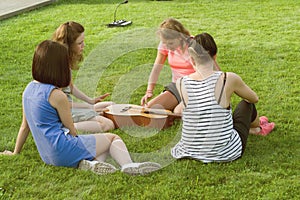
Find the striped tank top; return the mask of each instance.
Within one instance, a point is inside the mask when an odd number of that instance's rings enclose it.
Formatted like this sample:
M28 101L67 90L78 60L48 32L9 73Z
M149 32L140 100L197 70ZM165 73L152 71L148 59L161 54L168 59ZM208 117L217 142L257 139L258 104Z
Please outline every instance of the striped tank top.
M223 108L219 105L215 97L215 91L216 83L222 73L219 70L204 80L195 80L185 76L182 80L188 95L188 101L183 113L182 122L183 120L182 131L182 135L180 140L171 151L172 156L177 159L187 157L196 159L205 162L225 162L232 161L240 157L242 152L242 147L241 140L236 130L233 129L232 110Z

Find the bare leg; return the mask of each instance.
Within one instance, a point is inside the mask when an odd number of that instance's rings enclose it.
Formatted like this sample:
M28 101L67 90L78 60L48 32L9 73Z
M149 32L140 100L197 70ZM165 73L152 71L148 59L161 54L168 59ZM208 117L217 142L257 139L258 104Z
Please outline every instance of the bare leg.
M97 157L96 158L95 160L102 162L106 162L104 161L106 160L109 153L107 152L105 153L104 153Z
M184 107L183 103L182 102L180 103L175 107L173 112L177 114L182 114Z
M124 142L123 142L121 138L117 137L113 140L111 147L110 148L110 155L118 162L120 166L122 166L126 164L132 163L132 160L130 156L126 146Z
M171 92L167 91L165 91L148 102L147 106L150 108L166 109L169 110L173 111L173 110L178 104L178 102L176 98Z
M264 115L262 118L263 121L261 121L261 118L257 115L256 119L251 123L249 133L252 134L257 134L262 135L264 136L268 134L274 129L275 125L274 121L269 123L267 118Z
M116 103L112 102L106 101L108 102L100 102L95 104L93 108L95 111L102 115L103 111L104 109L105 111L105 108Z
M91 132L95 133L98 132L105 132L111 130L115 128L113 122L109 119L102 116L97 116L87 121L83 121L75 123L74 124L74 125L77 130Z
M251 121L249 133L252 134L258 134L256 133L260 132L261 128L260 127L259 116L257 112L257 115L254 121L252 123Z
M108 134L94 134L96 142L96 151L95 160L91 161L87 160L83 160L79 163L78 168L84 170L89 170L94 172L100 175L106 174L113 173L117 170L114 166L110 164L105 162L105 160L108 154L110 154L114 160L122 166L122 167L127 164L128 165L132 164L132 161L126 146L119 136L111 133L106 133ZM149 167L145 170L152 170ZM142 174L143 170L141 170Z
M101 160L106 157L107 154L110 154L114 160L122 166L125 164L132 163L132 160L125 144L120 137L116 135L111 133L106 133L108 134L97 134L95 135L96 139L96 156L97 160L102 159L98 161L103 161L105 160Z
M254 121L252 123L251 121L250 128L255 128L260 127L260 124L258 112L257 115Z
M73 102L69 105L71 105L71 108L89 109L93 110L99 113L100 114L102 114L103 110L107 107L116 103L109 101L105 101L103 102L99 102L93 105L87 103Z

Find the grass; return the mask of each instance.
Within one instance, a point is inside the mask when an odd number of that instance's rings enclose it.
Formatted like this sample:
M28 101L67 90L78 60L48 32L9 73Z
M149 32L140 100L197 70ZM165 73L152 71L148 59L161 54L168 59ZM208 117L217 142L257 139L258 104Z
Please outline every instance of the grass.
M300 180L299 131L300 123L299 114L300 106L299 61L300 3L295 0L245 1L226 0L218 1L211 0L193 1L151 1L133 0L118 8L117 19L133 20L132 26L121 28L108 28L104 25L113 21L113 13L118 1L90 0L83 1L75 0L61 0L49 6L0 21L1 36L0 41L0 114L1 118L0 131L0 151L7 149L13 150L17 134L21 121L21 99L24 88L31 79L31 62L35 46L44 39L49 39L59 24L69 20L77 21L85 26L86 40L85 59L79 71L75 75L75 84L89 95L97 95L107 92L112 93L109 99L119 103L131 103L138 104L146 88L147 81L156 53L157 40L154 30L164 18L173 17L181 21L194 35L204 31L213 35L219 47L218 62L223 70L236 72L259 94L260 102L256 105L260 113L276 123L276 129L266 137L250 135L244 157L234 162L219 164L215 163L205 164L192 160L173 160L169 153L171 147L178 139L181 124L177 123L169 129L161 131L139 128L120 129L112 131L122 136L135 160L152 160L161 162L164 166L162 170L146 176L128 176L119 172L105 176L98 176L90 172L67 168L48 166L41 161L32 138L29 137L20 155L12 157L0 156L0 199L187 199L299 199ZM166 66L154 93L158 94L164 84L170 81L169 70ZM233 104L237 104L238 98L234 98Z

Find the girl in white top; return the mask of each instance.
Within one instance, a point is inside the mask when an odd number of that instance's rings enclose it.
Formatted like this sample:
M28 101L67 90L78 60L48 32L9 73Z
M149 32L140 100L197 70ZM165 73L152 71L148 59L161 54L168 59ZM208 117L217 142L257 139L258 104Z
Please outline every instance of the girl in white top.
M74 85L72 81L68 87L63 88L63 90L68 97L70 104L72 115L73 121L76 129L85 132L106 132L115 128L113 122L109 119L101 115L103 110L108 106L115 103L108 101L103 101L110 94L108 93L95 98L92 98L88 96ZM68 22L61 24L56 30L53 35L52 40L60 43L66 46L68 49L71 70L76 70L79 68L78 65L83 59L83 52L85 45L84 41L85 37L84 33L85 29L82 25L76 22L72 21L68 21ZM84 101L83 103L79 102L73 102L71 94L78 99Z
M182 102L180 103L183 113L183 123L181 139L171 152L172 156L178 159L186 157L200 160L204 162L226 162L235 160L243 155L245 148L249 132L258 133L261 131L259 118L254 104L258 102L258 95L248 86L244 82L237 74L230 72L226 73L213 71L214 61L205 49L195 41L192 41L188 50L191 56L191 60L196 72L182 78L177 81L176 85L182 96ZM243 99L237 106L233 114L230 105L231 96L235 93ZM274 128L274 124L268 123L270 131Z

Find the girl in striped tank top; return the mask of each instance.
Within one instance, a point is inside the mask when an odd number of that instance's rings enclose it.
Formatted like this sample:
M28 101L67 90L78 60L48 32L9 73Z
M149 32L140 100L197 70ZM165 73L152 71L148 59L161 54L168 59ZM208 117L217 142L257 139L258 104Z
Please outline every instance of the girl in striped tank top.
M204 48L194 40L192 41L188 50L191 56L191 61L196 72L180 79L176 83L178 90L181 93L182 99L181 105L183 109L183 119L182 135L180 140L171 151L172 156L178 159L186 157L196 159L205 162L227 162L235 160L241 157L244 152L249 132L257 134L267 133L271 132L275 124L266 122L261 124L255 105L258 101L258 95L248 86L244 82L237 74L231 72L225 73L213 70L214 62L212 58ZM233 114L230 105L231 96L235 93L243 99L237 106Z

